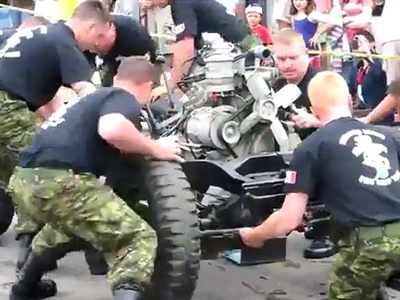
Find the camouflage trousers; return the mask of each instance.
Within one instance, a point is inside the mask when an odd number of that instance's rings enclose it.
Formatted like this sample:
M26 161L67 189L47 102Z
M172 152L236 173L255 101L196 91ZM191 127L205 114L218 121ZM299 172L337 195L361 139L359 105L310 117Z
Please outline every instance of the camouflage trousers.
M330 300L376 300L380 292L381 285L385 283L393 272L400 270L400 221L379 227L363 227L359 228L344 238L340 238L338 242L339 254L330 277Z
M30 169L17 168L9 183L9 189L20 210L30 214L36 222L46 224L35 237L32 243L32 251L39 256L49 250L69 243L77 237L90 243L98 250L102 252L109 267L107 278L113 289L121 284L147 286L150 282L153 270L157 243L156 235L152 228L132 210L110 188L99 183L96 177L90 174L75 174L71 171L40 168Z
M12 97L6 92L0 90L0 188L6 189L10 178L14 169L18 162L18 154L21 149L31 144L31 138L36 126L36 118L34 113L29 110L25 102ZM29 216L19 213L18 208L17 207L18 223L15 228L17 236L25 232L36 232L41 228L33 222Z

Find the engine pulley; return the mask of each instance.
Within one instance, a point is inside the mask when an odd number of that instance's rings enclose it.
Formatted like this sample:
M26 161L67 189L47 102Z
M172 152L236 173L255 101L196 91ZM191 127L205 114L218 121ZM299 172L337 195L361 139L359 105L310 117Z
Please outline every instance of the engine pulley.
M199 143L205 146L221 149L226 149L226 144L233 146L239 142L241 136L238 122L228 119L236 112L236 108L224 105L215 108L209 107L203 107L194 110L186 123L186 133L188 137L192 142Z

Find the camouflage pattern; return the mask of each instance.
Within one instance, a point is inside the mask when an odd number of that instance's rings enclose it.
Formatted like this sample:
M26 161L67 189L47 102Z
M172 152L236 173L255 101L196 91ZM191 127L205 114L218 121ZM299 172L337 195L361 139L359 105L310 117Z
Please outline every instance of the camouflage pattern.
M248 34L239 44L238 42L238 46L244 51L247 51L256 46L262 46L263 44L263 43L259 35L255 34Z
M117 71L119 64L118 62L114 61L113 62L105 63L103 64L101 68L100 73L101 82L103 87L111 87L113 84L113 79L117 72Z
M19 150L27 146L31 143L31 138L36 126L36 118L34 113L29 110L25 102L15 98L5 91L0 91L0 188L6 188L13 171L18 162L18 156ZM28 232L26 233L36 232L41 228L28 217L17 210L18 218L18 223L15 228L17 236L22 233Z
M63 170L53 170L41 168L29 169L17 168L10 181L9 188L15 202L24 212L29 212L36 222L46 224L33 240L32 247L33 252L39 255L57 245L69 243L73 237L78 237L90 243L97 249L103 253L108 265L110 266L107 278L112 288L125 284L139 285L146 287L150 282L153 269L157 243L156 235L152 228L132 210L109 187L102 185L94 175L88 174L75 174L71 171Z
M377 300L380 293L381 285L387 280L393 271L397 271L400 264L400 222L380 227L362 227L343 237L343 234L338 242L339 254L330 277L330 295L329 299L336 300L340 299L351 300Z

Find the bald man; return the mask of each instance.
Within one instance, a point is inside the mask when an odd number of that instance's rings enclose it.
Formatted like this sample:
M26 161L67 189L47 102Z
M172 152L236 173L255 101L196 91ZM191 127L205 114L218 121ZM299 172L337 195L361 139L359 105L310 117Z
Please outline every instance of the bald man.
M396 142L392 137L380 131L379 127L363 123L351 117L352 102L346 82L338 73L328 71L317 74L311 81L308 88L313 113L323 126L310 136L295 150L285 181L286 197L282 207L259 226L252 228L243 228L240 232L243 242L251 247L261 247L265 240L274 238L288 234L301 224L308 200L315 194L319 196L330 211L340 230L339 243L339 256L336 261L330 277L330 299L362 300L377 300L381 284L385 282L396 267L400 266L400 173Z

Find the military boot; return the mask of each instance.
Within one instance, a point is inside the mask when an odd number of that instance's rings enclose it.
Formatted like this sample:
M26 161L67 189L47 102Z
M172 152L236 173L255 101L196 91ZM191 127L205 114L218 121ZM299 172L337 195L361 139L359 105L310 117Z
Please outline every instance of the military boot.
M35 234L25 234L18 237L18 252L16 268L17 274L21 269L24 265L31 251L31 244ZM50 262L52 261L49 261L47 266L46 267L46 271L51 271L56 270L58 266L56 261Z
M144 298L143 293L132 289L115 289L113 293L113 300L144 300Z
M10 300L25 300L42 299L55 296L57 293L57 287L56 283L52 280L42 278L46 271L44 267L47 263L46 254L38 255L30 252L26 261L19 274L19 281L11 286Z
M99 275L103 275L107 274L108 270L108 265L103 256L103 254L93 247L89 245L89 248L85 250L85 257L87 264L88 264L90 273L95 276Z
M334 255L338 252L336 245L327 238L320 238L322 239L317 239L312 242L310 246L303 251L303 257L307 259L321 259L330 257Z

